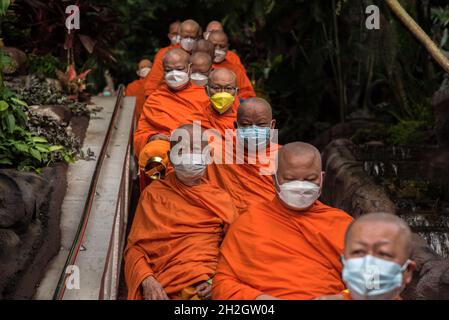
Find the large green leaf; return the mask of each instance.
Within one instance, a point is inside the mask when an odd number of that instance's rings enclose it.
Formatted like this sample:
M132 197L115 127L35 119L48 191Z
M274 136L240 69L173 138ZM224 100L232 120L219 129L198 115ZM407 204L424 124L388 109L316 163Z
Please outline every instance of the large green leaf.
M13 133L16 127L16 124L14 116L12 114L8 114L6 117L6 126L9 133Z
M47 139L40 137L33 137L32 140L33 142L38 143L46 143L48 142Z
M6 101L0 101L0 112L7 110L9 105L8 104Z
M28 145L27 145L23 143L14 143L14 147L20 152L24 153L28 153L29 152L29 148Z
M10 4L10 0L0 0L0 15L4 15Z
M40 162L42 161L42 157L40 152L36 149L32 148L30 148L30 154L36 159Z
M51 146L49 147L49 151L52 152L63 150L65 148L62 146L59 145L55 146Z
M11 97L11 100L17 104L25 107L28 107L28 105L23 101L13 97Z

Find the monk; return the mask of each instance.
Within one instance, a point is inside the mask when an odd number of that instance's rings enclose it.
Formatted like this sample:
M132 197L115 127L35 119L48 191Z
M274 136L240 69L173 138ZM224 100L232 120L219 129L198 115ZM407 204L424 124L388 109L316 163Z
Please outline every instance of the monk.
M139 118L142 111L143 105L145 101L145 96L144 89L145 79L148 74L151 70L152 66L152 62L147 59L142 59L138 64L136 73L140 79L134 81L127 85L125 92L125 96L136 96L135 111L134 113L136 122L137 122Z
M209 23L203 35L204 39L208 40L211 33L211 32L215 31L219 31L224 32L224 29L222 25L219 21L214 20ZM241 61L238 55L234 52L230 50L227 54L227 58L231 63L236 64L241 64Z
M275 161L279 147L274 130L276 122L273 118L270 104L262 98L250 98L237 108L237 119L234 124L237 129L237 137L232 135L231 146L225 137L225 145L217 146L213 143L215 163L208 167L207 175L209 179L228 191L233 199L239 213L244 213L250 205L271 201L275 196L275 192L272 186L272 175L275 168ZM263 132L258 140L254 138L255 126L258 132ZM218 68L213 72L219 72ZM201 122L205 128L209 128ZM220 128L219 123L215 127ZM251 128L249 132L246 128Z
M207 41L209 37L211 32L214 31L224 31L222 24L218 21L214 20L210 22L209 22L203 34L203 38Z
M189 61L190 57L188 53L181 49L171 49L164 58L165 81L146 101L134 135L134 140L135 154L139 161L139 166L141 170L140 183L141 191L151 182L146 177L161 177L171 169L167 167L167 162L166 154L169 149L168 138L173 130L183 123L189 123L193 113L203 110L204 106L209 100L204 87L193 84L190 80L191 67ZM152 171L153 163L157 166L161 164L160 170ZM149 161L153 159L158 161Z
M205 86L208 82L208 78L211 71L212 65L212 61L211 56L206 53L202 52L196 52L191 55L190 59L191 69L192 71L190 77L193 83L199 86Z
M209 41L215 46L215 50L214 63L213 68L226 68L230 69L236 73L238 82L238 87L240 88L239 95L240 98L245 99L256 96L255 92L251 83L246 73L244 66L239 62L233 61L229 58L230 54L228 38L226 34L222 31L212 31L209 37Z
M200 121L203 128L208 129L215 129L224 139L226 130L233 130L236 118L236 112L239 105L239 100L237 97L238 91L235 72L225 68L213 70L210 74L205 89L208 96L209 100L200 111L192 114L190 121ZM198 52L197 54L206 54Z
M407 223L397 216L390 213L372 213L361 216L351 224L346 232L343 262L343 280L349 290L345 290L341 295L341 299L362 300L400 300L400 294L411 281L413 272L416 268L416 263L411 260L412 250L412 233ZM322 297L321 300L328 300L334 297Z
M181 48L188 52L189 54L195 45L196 41L199 37L199 33L200 27L196 21L192 20L186 20L179 26L179 30L180 42L176 44L171 44L170 46L160 49L156 55L154 59L153 67L150 73L146 79L145 86L145 95L148 97L162 84L164 76L163 58L168 51L175 48Z
M128 244L124 254L126 283L128 287L128 299L162 300L171 299L211 299L211 281L215 274L220 244L229 225L236 219L237 215L229 195L223 190L203 179L208 161L207 143L194 141L194 132L193 125L183 125L172 133L170 159L173 163L174 171L163 180L156 181L143 191L139 203L128 239Z
M164 84L149 97L145 102L142 115L139 120L136 131L134 135L134 144L137 157L147 144L150 138L156 135L155 139L164 136L166 141L173 130L182 124L188 122L186 119L193 113L201 109L209 100L204 88L191 83L190 78L191 69L190 62L190 55L181 49L172 49L166 53L163 61L165 72L165 79Z
M343 249L345 232L352 219L349 215L341 210L330 207L318 201L320 194L324 174L321 168L321 156L317 149L306 143L296 142L284 146L279 152L277 170L273 178L276 197L270 202L264 202L250 207L231 227L222 245L220 258L213 284L213 299L310 299L326 295L338 294L346 288L341 278L342 265L340 259Z
M208 54L211 58L212 62L215 57L215 47L210 41L203 39L199 39L201 40L198 40L195 47L192 52L192 54L199 52L203 52Z
M181 24L181 22L180 21L176 21L172 23L171 23L169 27L169 31L167 35L167 36L171 43L171 45L175 45L179 43L180 41L179 29Z

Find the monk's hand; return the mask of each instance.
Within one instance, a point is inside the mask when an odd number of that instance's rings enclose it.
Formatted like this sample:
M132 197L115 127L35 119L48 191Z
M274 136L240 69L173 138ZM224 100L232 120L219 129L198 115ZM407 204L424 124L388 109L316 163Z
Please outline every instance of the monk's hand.
M337 295L332 295L319 297L312 299L315 300L344 300L344 296L341 294Z
M207 282L204 282L202 283L196 287L196 292L198 296L201 300L210 300L212 297L212 285Z
M149 142L157 140L161 140L170 141L170 137L166 136L168 135L162 134L156 134L152 136L148 139L148 143Z
M169 300L169 299L161 284L152 276L147 277L142 283L143 298L146 300Z

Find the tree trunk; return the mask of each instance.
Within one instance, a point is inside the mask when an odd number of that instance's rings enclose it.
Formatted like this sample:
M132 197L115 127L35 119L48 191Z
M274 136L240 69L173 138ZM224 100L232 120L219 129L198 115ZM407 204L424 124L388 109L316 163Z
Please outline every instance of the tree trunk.
M449 73L449 61L444 55L438 47L432 40L424 31L413 19L405 10L397 0L386 0L387 4L394 13L404 25L424 46L430 54L447 73Z

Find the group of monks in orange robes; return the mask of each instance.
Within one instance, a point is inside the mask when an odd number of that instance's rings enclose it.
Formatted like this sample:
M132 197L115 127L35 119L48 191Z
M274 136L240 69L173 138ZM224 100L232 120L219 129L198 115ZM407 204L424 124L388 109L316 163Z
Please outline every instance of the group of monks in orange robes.
M141 179L141 194L130 232L124 258L128 299L158 300L163 299L307 299L343 296L347 287L342 278L342 260L346 232L353 219L342 210L330 207L319 201L324 175L321 165L321 155L315 147L301 142L280 146L276 140L276 125L270 104L257 96L237 54L229 50L228 38L219 22L213 21L202 31L198 23L192 20L171 24L168 36L172 44L159 50L149 71L148 64L140 63L138 73L145 76L128 86L126 95L137 97L136 106L137 127L134 136L135 155L139 163Z

